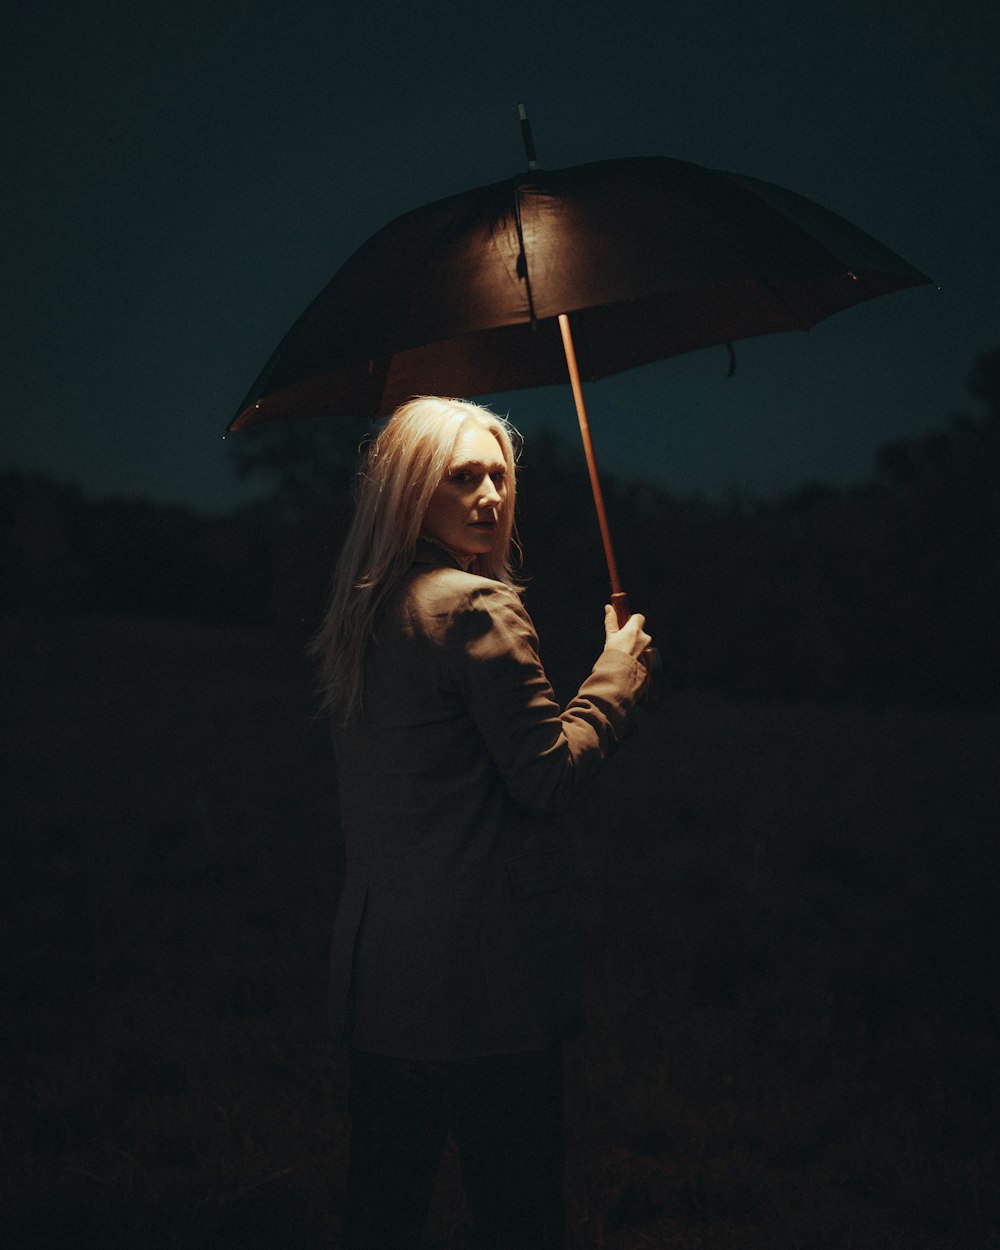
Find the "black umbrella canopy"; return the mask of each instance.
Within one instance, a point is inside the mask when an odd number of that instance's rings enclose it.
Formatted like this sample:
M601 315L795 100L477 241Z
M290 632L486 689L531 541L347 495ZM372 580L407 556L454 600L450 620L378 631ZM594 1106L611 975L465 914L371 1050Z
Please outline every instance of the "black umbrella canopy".
M605 161L552 171L538 170L428 204L391 221L352 255L285 336L246 397L229 429L300 415L384 416L413 394L475 395L567 381L567 366L556 317L571 314L580 373L590 381L690 350L778 331L807 329L829 315L877 296L931 280L860 229L805 197L763 181L660 156Z

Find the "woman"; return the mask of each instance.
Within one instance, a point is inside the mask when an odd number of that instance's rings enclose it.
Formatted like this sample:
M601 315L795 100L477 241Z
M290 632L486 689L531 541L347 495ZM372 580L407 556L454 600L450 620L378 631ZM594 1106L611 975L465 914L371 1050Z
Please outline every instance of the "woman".
M314 648L322 660L327 703L332 715L348 871L335 925L331 971L331 1017L336 1038L350 1044L352 1131L343 1245L388 1250L418 1246L446 1133L454 1134L479 1245L526 1250L563 1246L561 1036L578 1024L580 1005L565 853L553 821L630 730L646 672L638 658L651 641L638 614L619 630L611 607L605 609L606 647L576 697L560 712L538 658L536 636L512 580L510 561L515 501L515 458L508 424L487 410L463 401L422 397L400 407L371 446L359 480L355 518L337 568L329 611Z

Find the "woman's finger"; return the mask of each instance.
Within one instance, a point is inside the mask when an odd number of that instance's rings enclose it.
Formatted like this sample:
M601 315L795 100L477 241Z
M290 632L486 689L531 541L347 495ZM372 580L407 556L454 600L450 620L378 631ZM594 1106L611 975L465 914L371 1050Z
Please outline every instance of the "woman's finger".
M636 659L653 639L644 629L645 617L640 613L633 614L625 624L619 628L613 628L606 613L605 621L607 633L605 646L622 651ZM614 619L613 609L611 615Z

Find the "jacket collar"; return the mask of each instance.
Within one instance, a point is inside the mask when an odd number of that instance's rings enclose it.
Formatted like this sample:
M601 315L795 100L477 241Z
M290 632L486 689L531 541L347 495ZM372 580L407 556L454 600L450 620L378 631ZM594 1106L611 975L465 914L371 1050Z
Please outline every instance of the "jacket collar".
M417 541L414 557L414 564L424 566L462 568L458 558L449 550L433 540L420 536Z

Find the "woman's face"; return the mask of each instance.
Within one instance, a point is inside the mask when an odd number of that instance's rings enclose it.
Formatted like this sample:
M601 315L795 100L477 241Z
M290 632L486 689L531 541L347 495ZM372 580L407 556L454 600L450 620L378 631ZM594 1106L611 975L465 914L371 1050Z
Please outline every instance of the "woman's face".
M446 474L432 496L424 518L423 532L457 554L470 557L491 551L499 527L498 522L507 496L506 467L499 443L491 432L475 424L469 424L460 432Z

